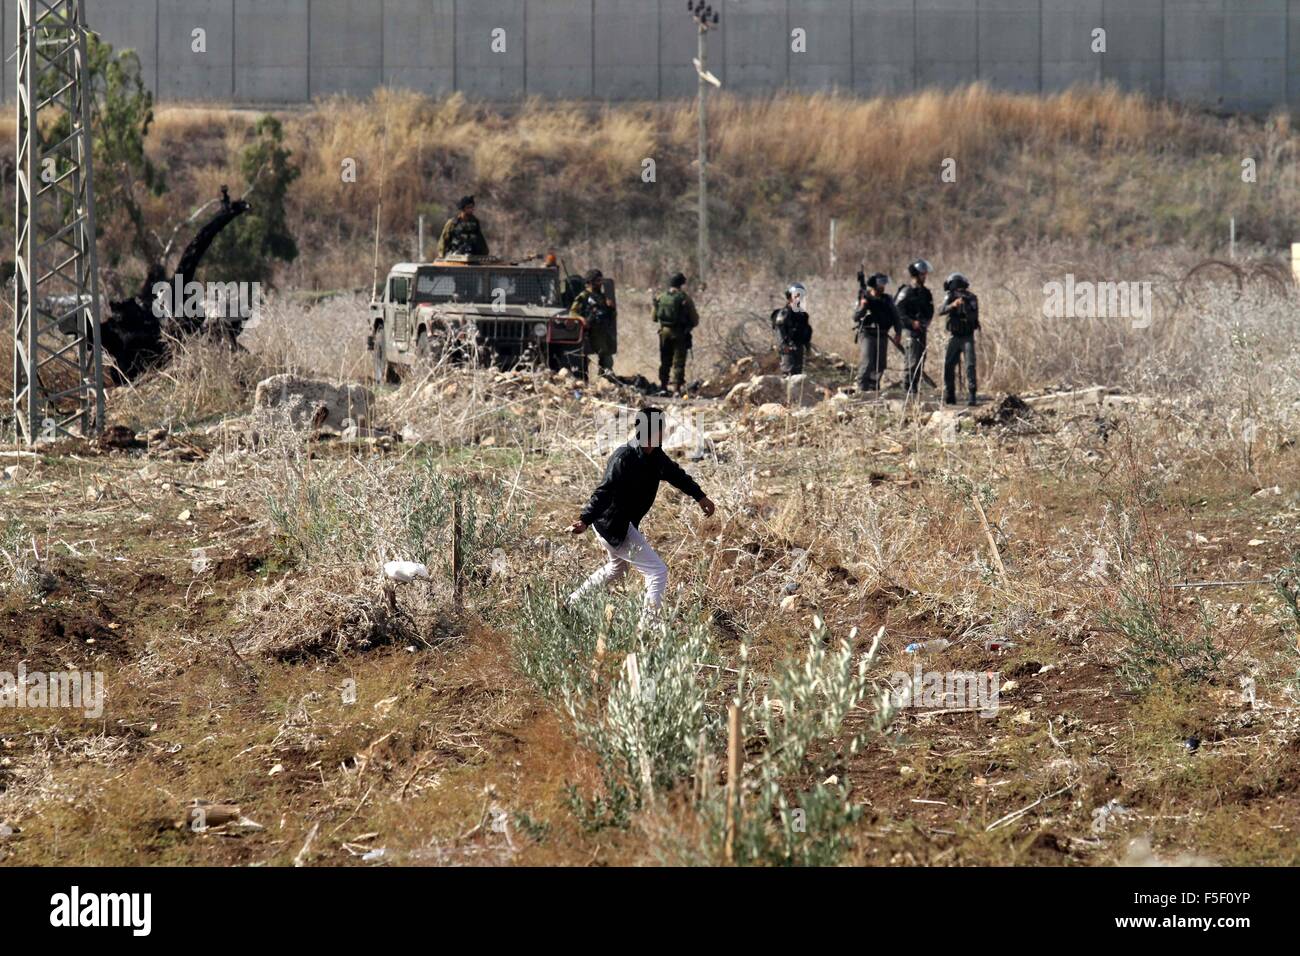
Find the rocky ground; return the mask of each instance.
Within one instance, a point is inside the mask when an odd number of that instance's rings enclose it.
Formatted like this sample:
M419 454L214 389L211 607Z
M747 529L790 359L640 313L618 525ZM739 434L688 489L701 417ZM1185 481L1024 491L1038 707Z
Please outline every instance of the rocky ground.
M769 376L766 356L740 363L671 407L670 446L720 505L710 520L668 490L645 528L671 567L676 615L663 645L635 644L646 666L665 647L700 647L686 692L703 714L684 770L671 772L672 747L636 739L657 762L629 789L606 763L624 673L615 615L634 614L639 582L611 606L591 661L596 684L559 682L538 641L564 641L538 604L588 573L599 558L591 541L562 534L595 481L623 412L644 400L635 389L560 376L431 369L390 390L316 388L293 378L263 382L242 410L200 428L111 429L102 441L1 449L0 619L7 670L102 672L107 688L102 714L35 706L0 709L0 858L10 863L404 864L709 862L723 859L712 809L727 783L726 700L742 698L744 845L753 862L1026 863L1160 862L1184 854L1215 863L1295 863L1300 809L1294 596L1300 509L1295 441L1268 434L1245 463L1203 444L1189 409L1168 399L1096 389L990 398L973 411L835 392L831 356L799 387ZM919 700L883 717L876 692L912 670L998 675L996 715ZM797 762L775 761L772 742L798 730L785 668L816 670L842 641L867 682L853 694L831 681L807 691L826 722L803 733ZM424 559L431 579L395 586L380 569L391 559ZM813 791L830 794L835 823L814 812L790 835L789 814L822 805ZM786 802L763 795L772 780Z

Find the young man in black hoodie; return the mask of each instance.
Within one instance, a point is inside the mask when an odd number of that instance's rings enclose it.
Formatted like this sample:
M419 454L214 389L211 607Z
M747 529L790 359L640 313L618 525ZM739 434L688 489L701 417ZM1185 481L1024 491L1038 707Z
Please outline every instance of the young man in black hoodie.
M648 406L637 413L635 438L614 451L608 462L603 481L595 490L580 517L567 530L576 535L591 527L608 556L608 561L568 597L570 606L591 590L608 585L623 577L630 567L641 573L646 581L644 623L654 614L661 604L667 585L667 567L639 530L639 525L654 503L660 481L666 481L696 501L706 516L714 514L715 506L694 480L662 451L663 411Z

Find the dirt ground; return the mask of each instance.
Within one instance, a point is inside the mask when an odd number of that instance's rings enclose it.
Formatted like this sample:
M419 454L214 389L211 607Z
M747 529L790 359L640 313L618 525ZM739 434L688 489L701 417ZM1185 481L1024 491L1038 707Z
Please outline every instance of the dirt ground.
M667 488L645 529L670 565L676 601L705 607L724 670L745 644L747 665L759 675L805 647L814 616L859 647L884 627L874 680L919 666L998 674L1001 698L994 718L960 708L907 708L856 754L824 740L789 783L793 790L835 777L859 811L842 862L868 864L1088 864L1190 859L1226 864L1300 863L1300 748L1294 706L1297 652L1270 577L1291 566L1300 532L1300 455L1293 441L1276 441L1244 467L1191 455L1177 411L1156 401L998 416L996 395L974 415L949 416L841 396L809 408L734 407L717 398L673 403L674 414L710 437L697 461L675 452L720 505L709 520ZM596 825L575 810L573 793L600 791L600 769L563 710L520 672L508 610L524 588L568 588L597 564L594 545L562 534L598 477L592 417L635 403L635 395L543 377L452 372L380 395L381 418L395 427L428 420L421 388L458 415L455 436L302 444L305 467L344 485L382 468L385 483L427 467L487 483L526 524L504 574L469 587L462 610L439 588L399 587L394 606L419 626L384 628L379 565L306 560L287 545L260 471L266 452L236 448L214 428L148 437L134 450L70 440L32 454L8 447L0 466L18 468L0 485L10 577L0 607L7 670L103 672L104 710L0 709L0 860L9 864L403 865L559 864L604 865L682 862L689 782L617 826ZM1192 634L1206 618L1221 658L1204 674L1171 657L1139 688L1127 677L1121 593L1133 567L1158 560L1171 570L1158 596L1163 625ZM372 625L358 639L316 594L352 595ZM293 619L293 641L270 644L258 636ZM938 639L951 644L908 654L907 645ZM987 531L970 501L972 488L986 505ZM1133 534L1114 545L1121 511Z

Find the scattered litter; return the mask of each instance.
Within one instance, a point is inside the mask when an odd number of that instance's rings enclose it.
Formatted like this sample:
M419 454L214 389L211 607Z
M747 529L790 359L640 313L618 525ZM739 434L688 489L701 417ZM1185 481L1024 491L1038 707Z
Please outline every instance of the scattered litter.
M427 568L424 564L408 561L389 561L383 567L385 576L391 580L401 583L409 583L418 579L429 579L429 573Z
M1159 858L1152 850L1150 838L1144 836L1133 839L1130 843L1125 857L1120 865L1128 867L1161 867L1216 866L1213 861L1204 857L1188 853L1182 853L1170 858Z
M186 808L185 817L177 824L194 832L202 832L209 829L224 827L243 829L263 830L263 826L243 815L239 806L231 804L207 803L200 800Z
M1102 806L1094 809L1092 813L1092 831L1097 834L1104 833L1110 824L1120 822L1132 812L1121 804L1116 799L1112 799Z
M951 642L945 639L933 639L922 642L913 642L905 647L905 652L911 654L925 651L932 652L941 651L949 647Z

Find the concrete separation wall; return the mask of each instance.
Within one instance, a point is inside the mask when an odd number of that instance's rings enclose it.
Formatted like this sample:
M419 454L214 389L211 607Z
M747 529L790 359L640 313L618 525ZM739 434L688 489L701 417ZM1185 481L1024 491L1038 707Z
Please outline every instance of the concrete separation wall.
M338 93L362 95L383 84L439 95L458 90L472 97L499 100L536 96L621 101L694 96L697 35L683 0L86 0L90 26L116 47L138 51L146 81L162 100L291 105ZM979 82L1010 91L1054 92L1078 83L1112 81L1125 88L1230 110L1263 110L1300 104L1300 0L712 0L722 23L709 37L709 67L733 93L762 95L784 90L839 91L868 95ZM14 48L14 0L1 0L0 48ZM0 78L0 96L13 98L13 60Z

